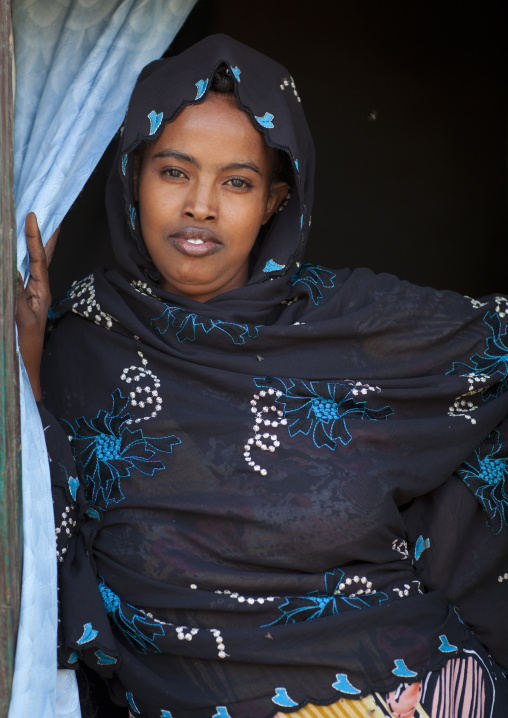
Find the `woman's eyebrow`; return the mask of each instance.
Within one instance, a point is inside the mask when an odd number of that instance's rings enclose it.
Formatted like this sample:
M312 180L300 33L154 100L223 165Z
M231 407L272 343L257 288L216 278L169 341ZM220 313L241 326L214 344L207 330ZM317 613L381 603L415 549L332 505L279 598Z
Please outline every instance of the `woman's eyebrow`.
M242 170L247 169L252 171L256 173L262 177L263 175L261 170L255 163L248 161L243 162L236 162L225 165L219 167L220 171L238 170Z
M199 169L201 169L201 166L197 159L192 156L182 152L170 148L166 148L158 152L152 156L152 160L160 158L171 158L190 163L197 167Z

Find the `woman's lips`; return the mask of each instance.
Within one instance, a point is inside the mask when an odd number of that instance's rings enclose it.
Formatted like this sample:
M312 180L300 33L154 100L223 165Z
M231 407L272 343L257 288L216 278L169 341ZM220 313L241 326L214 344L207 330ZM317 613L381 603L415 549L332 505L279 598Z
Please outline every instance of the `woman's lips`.
M207 256L214 253L220 249L221 245L220 241L211 231L192 227L188 227L169 236L170 241L176 249L187 256L198 257Z

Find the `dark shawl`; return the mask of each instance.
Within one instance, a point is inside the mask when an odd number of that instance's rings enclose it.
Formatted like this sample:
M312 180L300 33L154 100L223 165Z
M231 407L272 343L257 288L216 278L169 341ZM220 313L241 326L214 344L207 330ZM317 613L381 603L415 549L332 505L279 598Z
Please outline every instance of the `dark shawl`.
M505 611L508 589L505 417L508 405L508 301L500 296L480 303L451 292L418 287L365 269L335 271L301 263L311 219L314 150L294 82L286 70L264 56L222 35L208 38L177 57L152 63L143 71L132 97L106 194L111 233L119 269L95 272L75 285L52 309L57 325L46 351L44 373L46 402L69 438L45 415L54 482L60 574L60 661L70 668L82 660L108 679L112 696L135 716L184 718L261 717L311 701L325 703L375 690L389 691L401 681L419 678L459 653L471 626L497 659L506 663ZM224 60L234 73L236 98L270 145L287 151L295 174L291 197L258 242L248 285L201 303L162 291L139 231L132 179L132 152L141 141L155 139L183 106L206 100L210 76Z

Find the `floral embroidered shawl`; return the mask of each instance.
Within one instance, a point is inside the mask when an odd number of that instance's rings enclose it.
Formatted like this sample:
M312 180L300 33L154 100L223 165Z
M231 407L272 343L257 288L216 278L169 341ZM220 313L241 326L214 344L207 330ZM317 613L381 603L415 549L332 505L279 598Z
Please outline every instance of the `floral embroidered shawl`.
M60 424L43 411L54 482L61 603L60 661L69 668L83 661L108 680L112 697L136 716L184 718L268 717L311 701L322 704L419 679L459 654L471 627L498 660L508 665L505 612L508 588L506 414L508 406L508 300L501 296L481 301L414 285L364 269L335 271L302 263L312 207L313 147L294 81L284 67L224 36L212 36L175 58L154 62L143 71L131 100L107 192L107 205L118 270L96 272L76 283L52 308L56 325L44 358L45 403ZM182 107L205 100L213 71L225 61L235 78L235 97L270 145L287 151L295 177L291 195L256 245L248 285L201 303L162 291L140 233L133 190L132 152L140 142L157 138Z

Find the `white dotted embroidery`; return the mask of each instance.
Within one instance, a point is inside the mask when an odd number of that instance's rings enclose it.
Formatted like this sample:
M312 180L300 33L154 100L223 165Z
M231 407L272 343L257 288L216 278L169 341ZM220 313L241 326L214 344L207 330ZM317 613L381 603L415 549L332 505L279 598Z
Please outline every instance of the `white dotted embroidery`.
M177 639L183 641L191 641L203 631L210 632L214 637L217 645L218 657L222 659L228 657L228 655L225 651L225 645L220 630L215 628L207 629L191 628L187 626L174 626L174 624L165 622L154 617L152 613L140 609L140 612L155 623L163 626L170 627L175 629Z
M409 584L404 584L402 588L396 587L392 589L398 596L400 598L408 597L412 593L414 593L415 588L421 595L423 592L420 587L420 581L414 579L411 583L416 585L413 586Z
M276 211L279 212L279 213L283 211L283 210L287 205L291 197L291 191L289 190L285 197L283 202Z
M448 415L452 417L462 417L476 425L476 420L470 414L478 408L473 401L466 398L480 393L485 389L484 385L490 377L488 374L477 374L471 373L463 376L468 379L468 391L464 394L456 398L453 405L449 407Z
M478 309L482 307L487 305L487 302L482 302L478 300L465 295L465 298L470 300L471 304L472 304L473 308Z
M209 629L214 637L217 644L218 654L219 658L224 659L229 655L225 651L225 647L223 639L219 630L217 629Z
M227 589L223 590L215 590L215 594L225 595L239 603L246 603L249 605L259 604L261 605L267 602L272 602L277 598L272 596L264 597L250 597L244 596L236 592L233 592Z
M287 421L284 417L284 412L274 404L269 403L283 394L271 388L266 390L261 390L258 394L254 394L251 404L251 411L255 416L255 422L253 427L254 437L248 439L244 447L244 459L253 470L260 473L263 477L267 475L267 470L257 463L252 457L252 451L256 449L263 451L274 452L280 445L277 434L273 433L271 429L276 428L280 425L286 425Z
M371 581L369 581L367 577L363 576L361 577L356 575L352 578L346 578L339 584L338 588L334 591L334 595L344 595L348 598L354 598L375 593L376 592ZM359 589L352 592L350 586L356 589L357 585Z
M140 280L133 280L130 285L136 290L142 294L150 296L155 298L160 301L161 301L159 297L157 297L151 288L147 283Z
M93 319L94 323L109 330L117 320L112 316L102 310L95 297L94 276L91 274L86 277L78 281L74 282L68 294L69 298L75 300L72 306L72 312L86 318Z
M495 300L496 305L495 310L497 314L498 314L500 318L504 318L508 316L508 297L496 297Z
M507 572L503 574L498 576L498 580L501 584L504 580L508 580L508 572Z
M402 560L409 559L409 554L408 545L406 541L402 539L394 539L392 543L392 549L402 555Z
M301 99L296 89L296 86L294 81L292 77L291 76L288 78L283 78L280 85L281 90L285 90L286 88L291 87L293 93L299 102L301 102Z
M149 413L127 421L127 424L138 423L144 420L155 418L162 407L162 399L159 395L159 390L161 383L159 378L147 367L148 362L141 351L138 351L138 355L141 359L142 366L136 366L124 367L120 379L129 385L130 404L137 413L141 410Z
M347 384L353 387L351 392L354 396L363 395L367 395L369 391L374 391L379 392L381 391L380 387L375 386L375 387L371 386L368 384L364 384L360 381L356 381L346 380Z
M55 530L57 545L56 553L58 562L62 563L67 552L67 547L58 548L58 542L63 537L67 542L72 536L72 529L77 525L77 521L72 519L69 515L70 511L76 509L75 505L71 503L70 506L66 506L64 512L62 512L62 519L60 525Z

